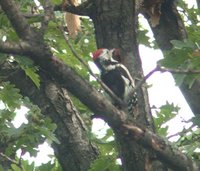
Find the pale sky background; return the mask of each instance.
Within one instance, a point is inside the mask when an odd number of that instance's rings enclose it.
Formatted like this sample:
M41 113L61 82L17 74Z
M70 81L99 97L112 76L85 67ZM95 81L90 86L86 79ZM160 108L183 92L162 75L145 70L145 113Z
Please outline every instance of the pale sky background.
M148 89L150 102L151 106L154 105L158 107L164 104L168 101L170 103L174 102L173 103L181 108L177 117L170 122L169 127L169 129L170 135L182 130L184 124L181 122L183 119L188 120L192 115L192 113L183 96L180 91L175 85L174 81L170 73L162 73L156 72L147 80L148 84L154 85L152 87ZM140 54L142 58L142 61L145 75L155 68L156 64L157 61L162 58L162 53L158 50L151 49L144 46L140 46ZM37 166L39 164L48 162L50 159L47 154L53 154L53 150L46 144L48 143L44 143L44 145L40 145L38 149L39 151L38 157L36 159L32 158L30 158L28 154L25 154L24 158L28 158L30 162L35 161ZM93 131L97 134L101 135L105 133L105 128L106 126L104 122L100 120L95 120L93 128ZM27 109L26 108L22 108L16 118L14 123L16 127L19 127L23 121L27 122L24 116L27 111ZM186 0L186 2L190 4L190 8L192 5L196 4L196 0ZM146 26L148 27L145 23L145 21L143 21Z

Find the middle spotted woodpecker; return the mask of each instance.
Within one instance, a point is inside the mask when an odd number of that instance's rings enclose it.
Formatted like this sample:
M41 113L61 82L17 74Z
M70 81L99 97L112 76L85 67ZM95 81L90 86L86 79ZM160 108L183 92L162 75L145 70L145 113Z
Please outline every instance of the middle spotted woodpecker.
M117 52L119 50L114 49L110 50L106 49L99 49L93 53L93 58L94 62L100 70L100 74L102 82L111 90L115 93L116 96L122 100L125 106L119 106L121 105L116 102L117 101L112 99L112 103L116 106L123 109L127 109L128 113L132 113L134 107L137 103L137 95L135 92L135 85L133 80L128 70L123 64L119 63L115 57L114 56Z

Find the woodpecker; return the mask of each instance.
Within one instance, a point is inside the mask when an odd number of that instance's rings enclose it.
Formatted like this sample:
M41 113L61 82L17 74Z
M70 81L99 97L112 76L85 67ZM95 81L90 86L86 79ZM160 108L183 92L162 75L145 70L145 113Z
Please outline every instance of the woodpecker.
M128 70L123 64L119 63L115 57L116 57L116 53L120 52L119 51L118 49L114 49L110 50L106 49L99 49L93 53L93 59L95 64L96 64L100 71L100 76L103 83L119 98L123 101L124 105L122 106L116 102L116 100L111 99L113 104L119 108L121 108L127 111L129 112L127 113L132 113L133 107L136 106L137 102L137 95L135 91L135 85L133 80Z

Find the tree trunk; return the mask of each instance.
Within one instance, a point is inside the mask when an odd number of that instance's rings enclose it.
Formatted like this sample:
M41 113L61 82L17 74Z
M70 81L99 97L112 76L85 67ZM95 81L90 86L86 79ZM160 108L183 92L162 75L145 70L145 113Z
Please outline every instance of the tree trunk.
M143 78L143 74L140 57L138 52L137 33L137 14L136 14L134 1L124 0L109 0L105 1L99 0L94 1L96 7L93 11L91 17L94 23L97 47L110 49L115 48L119 48L121 53L123 57L122 62L129 70L132 76L136 82ZM150 160L152 153L145 150L134 141L127 138L123 136L119 130L114 130L119 147L120 154L122 161L124 170L127 171L149 170L151 167ZM137 92L139 101L137 107L134 112L134 116L128 116L128 120L134 120L144 127L147 127L151 130L155 131L151 115L151 111L149 106L148 97L147 91L145 87L141 87Z

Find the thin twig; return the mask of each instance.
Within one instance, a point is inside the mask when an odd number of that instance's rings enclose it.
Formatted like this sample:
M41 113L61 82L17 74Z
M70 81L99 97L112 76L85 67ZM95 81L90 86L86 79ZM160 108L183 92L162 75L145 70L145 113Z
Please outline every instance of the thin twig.
M157 71L164 72L169 72L175 74L200 74L200 70L185 69L176 69L166 68L158 65L157 67Z
M156 66L152 71L150 71L146 76L145 75L141 81L138 81L140 82L136 85L135 90L136 92L142 85L143 84L144 84L147 79L151 76L152 76L152 74L158 71Z
M0 155L1 156L7 160L8 161L18 166L23 170L21 171L25 171L25 170L22 165L15 160L6 155L1 152Z
M185 134L189 131L191 131L194 126L195 128L195 125L193 124L187 129L185 129L185 128L181 131L171 135L167 136L167 139L169 139L176 136L180 136Z
M140 81L139 82L136 86L135 91L143 85L141 84L144 84L147 79L151 76L152 76L152 74L159 71L160 72L169 72L173 74L200 74L200 70L194 70L188 69L182 70L184 69L178 69L166 68L159 65L156 66L156 67L145 76L144 76L142 80Z

